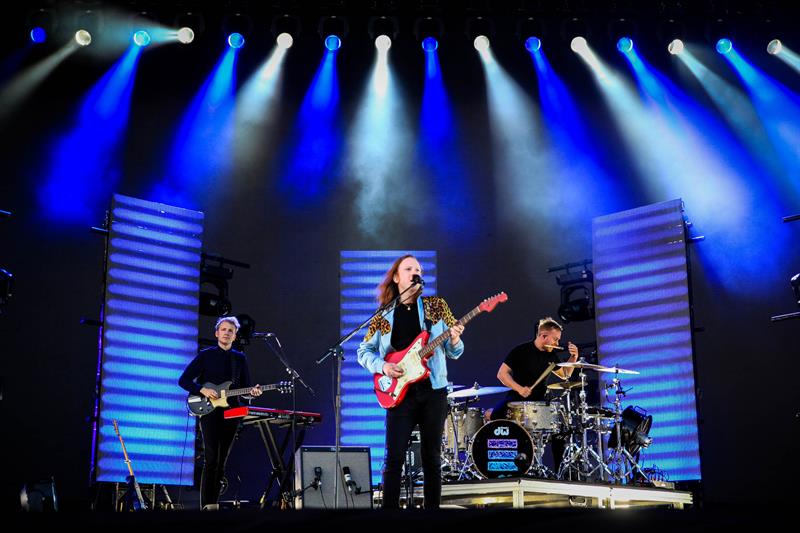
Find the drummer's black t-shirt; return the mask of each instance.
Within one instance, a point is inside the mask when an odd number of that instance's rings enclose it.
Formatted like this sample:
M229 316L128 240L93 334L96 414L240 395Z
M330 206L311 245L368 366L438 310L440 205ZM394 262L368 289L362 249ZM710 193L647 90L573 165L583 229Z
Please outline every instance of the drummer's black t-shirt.
M503 362L511 368L513 380L523 386L532 386L546 369L550 363L557 363L561 360L555 352L540 351L533 342L529 341L512 349ZM550 373L532 392L528 398L523 398L516 392L512 390L507 391L505 401L541 401L545 400L546 385L555 381L562 381ZM558 370L558 366L552 370Z

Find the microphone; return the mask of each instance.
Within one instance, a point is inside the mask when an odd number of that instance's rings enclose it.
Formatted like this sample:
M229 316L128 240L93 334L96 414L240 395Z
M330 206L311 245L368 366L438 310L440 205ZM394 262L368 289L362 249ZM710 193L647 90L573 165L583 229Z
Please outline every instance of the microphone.
M412 276L412 283L417 285L424 286L425 284L424 280L422 279L420 275L416 274Z
M352 477L350 468L348 466L344 466L342 469L345 484L347 487L348 491L353 492L353 488L356 487L356 483Z
M273 337L277 336L274 333L270 332L255 332L250 336L253 338L264 338Z
M312 483L312 486L316 489L314 490L318 490L321 485L321 481L322 471L321 467L318 466L314 468L314 479Z

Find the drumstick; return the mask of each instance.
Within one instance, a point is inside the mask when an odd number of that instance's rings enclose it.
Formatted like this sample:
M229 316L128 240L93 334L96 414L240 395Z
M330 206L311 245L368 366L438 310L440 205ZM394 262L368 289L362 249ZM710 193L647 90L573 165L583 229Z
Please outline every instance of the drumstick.
M549 345L545 344L544 346L545 348L549 348L555 350L565 350L565 348L557 345Z

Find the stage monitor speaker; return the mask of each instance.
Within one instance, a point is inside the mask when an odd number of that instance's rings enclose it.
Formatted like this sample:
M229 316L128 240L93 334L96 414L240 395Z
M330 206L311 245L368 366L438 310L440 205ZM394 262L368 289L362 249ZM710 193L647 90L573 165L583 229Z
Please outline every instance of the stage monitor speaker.
M295 490L297 495L295 501L296 508L323 508L332 509L336 508L334 483L339 483L338 509L356 508L361 509L372 508L370 447L340 447L340 472L336 470L335 447L319 446L303 446L295 453Z

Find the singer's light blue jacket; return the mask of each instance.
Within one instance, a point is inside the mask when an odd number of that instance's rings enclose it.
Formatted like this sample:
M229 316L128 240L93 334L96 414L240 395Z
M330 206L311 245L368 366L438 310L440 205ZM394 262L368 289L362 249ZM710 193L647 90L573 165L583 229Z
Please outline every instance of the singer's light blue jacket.
M360 365L374 374L381 374L386 354L397 350L390 345L394 309L383 316L377 316L370 322L368 330L363 341L360 345L357 352L358 361ZM431 341L457 322L444 299L439 297L424 297L417 299L418 312L422 331L426 331L426 320L431 326ZM446 387L448 383L447 375L446 358L457 359L464 353L464 340L452 347L449 339L436 348L427 363L431 373L430 377L432 389L440 389Z

